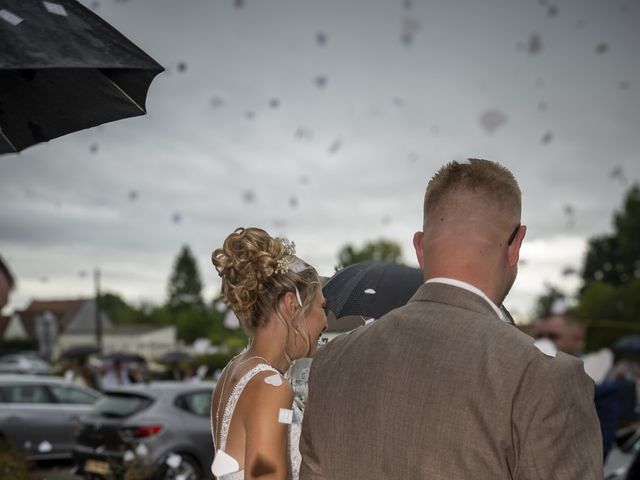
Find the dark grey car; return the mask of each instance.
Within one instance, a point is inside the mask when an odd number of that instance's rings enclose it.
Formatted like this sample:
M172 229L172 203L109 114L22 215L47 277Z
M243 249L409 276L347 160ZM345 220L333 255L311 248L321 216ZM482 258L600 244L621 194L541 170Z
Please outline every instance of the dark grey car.
M106 477L114 475L122 475L123 469L130 468L135 464L141 465L156 478L191 480L211 478L210 467L213 460L213 448L210 423L210 411L211 397L215 384L207 382L154 382L149 384L136 384L106 392L104 397L95 405L93 413L84 417L76 439L75 458L79 473L89 477Z
M79 421L79 417L91 411L94 403L100 398L101 394L89 388L69 383L59 377L24 375L0 374L0 436L8 440L17 448L23 450L30 460L49 460L68 459L72 457L74 442L74 431Z

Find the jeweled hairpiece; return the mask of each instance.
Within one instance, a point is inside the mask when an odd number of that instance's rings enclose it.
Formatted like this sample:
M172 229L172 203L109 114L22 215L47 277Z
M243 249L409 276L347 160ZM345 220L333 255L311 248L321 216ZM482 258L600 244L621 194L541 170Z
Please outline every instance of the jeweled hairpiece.
M284 249L282 257L277 260L277 264L275 270L275 274L284 274L291 270L295 273L299 273L307 268L304 262L295 256L296 252L295 247L295 243L287 239L279 238L283 245Z

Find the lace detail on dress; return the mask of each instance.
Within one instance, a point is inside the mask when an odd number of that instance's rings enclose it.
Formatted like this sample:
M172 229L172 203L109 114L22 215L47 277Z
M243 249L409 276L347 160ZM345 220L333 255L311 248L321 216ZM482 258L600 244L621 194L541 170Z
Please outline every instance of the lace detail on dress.
M261 363L254 367L245 374L235 386L230 395L225 408L221 424L220 439L220 445L218 449L225 450L227 437L234 410L237 403L243 390L249 381L257 374L263 371L272 371L279 374L276 369L267 364Z

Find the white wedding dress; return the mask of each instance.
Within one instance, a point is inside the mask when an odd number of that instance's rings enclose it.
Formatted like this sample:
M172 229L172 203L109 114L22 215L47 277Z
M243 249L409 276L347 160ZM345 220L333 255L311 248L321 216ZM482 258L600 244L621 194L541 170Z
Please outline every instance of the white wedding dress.
M217 480L244 480L244 470L240 470L239 464L235 458L225 452L227 438L232 417L237 403L245 387L252 378L257 374L264 371L270 371L279 375L278 371L266 363L260 363L250 370L240 379L232 391L225 406L221 425L220 442L211 469ZM302 422L302 412L295 401L292 406L293 418L288 427L288 480L298 480L301 462L301 456L299 450L299 445ZM212 435L215 443L215 436L212 418Z

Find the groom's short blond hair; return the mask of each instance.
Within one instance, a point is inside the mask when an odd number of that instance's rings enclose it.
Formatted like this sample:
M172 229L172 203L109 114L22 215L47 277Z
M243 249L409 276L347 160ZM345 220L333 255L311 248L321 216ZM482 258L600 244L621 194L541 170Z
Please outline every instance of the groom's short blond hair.
M513 174L505 167L496 162L480 159L471 158L466 162L452 161L439 169L429 182L426 191L424 201L424 222L428 218L445 210L449 207L456 204L456 200L466 193L478 195L482 200L482 205L477 205L477 209L489 206L493 210L520 217L521 207L521 192L518 184Z

